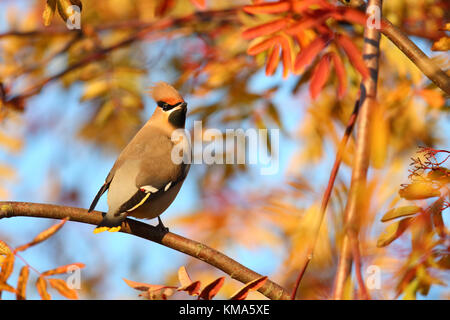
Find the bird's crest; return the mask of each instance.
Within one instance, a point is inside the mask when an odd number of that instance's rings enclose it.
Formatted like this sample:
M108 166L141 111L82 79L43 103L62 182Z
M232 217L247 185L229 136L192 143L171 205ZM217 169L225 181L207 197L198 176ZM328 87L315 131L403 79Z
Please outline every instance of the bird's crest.
M150 88L150 92L151 96L156 102L161 101L165 102L169 104L175 104L179 102L184 102L183 98L182 97L175 88L168 84L169 83L164 82L160 81L162 82L157 82L155 85Z

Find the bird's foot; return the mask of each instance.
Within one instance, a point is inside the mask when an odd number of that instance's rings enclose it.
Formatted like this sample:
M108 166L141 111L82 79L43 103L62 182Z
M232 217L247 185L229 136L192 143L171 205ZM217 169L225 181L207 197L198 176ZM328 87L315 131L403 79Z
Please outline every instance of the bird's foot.
M93 233L96 234L106 231L111 232L117 232L121 230L121 226L117 226L119 227L110 227L112 228L106 227L98 227L94 229Z
M157 219L158 217L158 225L156 225L156 228L163 233L167 233L169 232L169 228L164 226L164 225L160 217L158 215Z

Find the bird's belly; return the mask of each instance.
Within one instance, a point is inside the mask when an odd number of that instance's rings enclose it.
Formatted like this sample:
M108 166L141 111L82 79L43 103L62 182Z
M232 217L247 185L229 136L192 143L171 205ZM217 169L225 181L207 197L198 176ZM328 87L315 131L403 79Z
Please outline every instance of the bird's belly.
M167 192L163 192L157 195L152 199L143 204L134 210L129 212L128 215L141 219L150 219L155 218L164 212L168 208L175 198L181 188L182 182L180 182L171 188Z

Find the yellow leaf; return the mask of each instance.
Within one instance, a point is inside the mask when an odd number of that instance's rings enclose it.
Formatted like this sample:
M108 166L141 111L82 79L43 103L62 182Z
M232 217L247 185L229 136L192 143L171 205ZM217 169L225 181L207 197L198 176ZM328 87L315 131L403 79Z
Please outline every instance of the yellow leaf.
M47 0L47 1L43 14L44 25L47 26L49 26L50 25L54 15L56 7L56 0Z
M417 206L402 206L404 207L395 208L388 211L381 219L382 222L384 222L392 220L397 218L411 215L415 214L421 210L421 208Z
M82 97L79 99L82 101L88 100L99 97L100 96L107 92L110 88L110 86L108 82L104 79L99 79L95 80L92 80L87 83L84 87L84 91Z
M46 276L58 274L67 273L69 269L73 268L71 267L76 267L80 269L85 267L86 266L82 263L74 263L70 264L58 267L54 269L49 270L42 273L43 276Z
M403 198L409 200L417 200L440 196L441 194L439 190L431 183L427 182L414 182L410 184L399 190L399 195Z
M446 51L450 50L450 37L444 36L437 41L433 43L431 50L436 51Z
M1 267L0 278L0 282L6 282L10 276L13 270L15 258L14 254L10 253L11 254L8 254L2 263Z
M11 253L11 251L9 247L5 242L0 240L0 255L7 255Z
M26 244L19 247L15 249L16 252L23 251L27 249L32 246L44 241L50 237L58 231L65 223L68 219L67 217L60 222L52 226L46 230L38 234L32 242Z
M383 247L388 245L402 235L405 230L407 229L412 218L406 218L399 221L393 223L387 226L384 232L382 233L377 242L377 247Z

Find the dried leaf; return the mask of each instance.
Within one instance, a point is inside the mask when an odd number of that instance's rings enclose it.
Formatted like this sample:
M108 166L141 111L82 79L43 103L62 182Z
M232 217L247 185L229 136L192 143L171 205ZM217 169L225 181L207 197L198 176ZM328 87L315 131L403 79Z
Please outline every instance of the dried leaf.
M170 288L174 289L178 288L174 286L156 285L149 284L138 282L132 281L124 278L123 279L126 283L126 284L134 289L141 291L152 291L159 290L165 288Z
M444 36L437 41L433 43L431 50L436 51L449 51L450 49L450 37L446 36Z
M329 77L330 71L330 55L326 54L321 58L312 75L309 90L310 88L310 94L313 99L315 99L320 92L327 81Z
M288 11L290 8L290 2L288 1L278 1L280 2L265 3L254 5L246 6L242 7L245 12L253 14L270 13L274 14L275 13L280 13Z
M390 224L380 236L377 242L377 247L383 247L388 245L395 240L400 237L403 233L408 227L412 218L406 218L399 221Z
M230 297L230 300L245 300L250 290L257 290L264 285L268 277L267 276L263 276L248 283L240 289L234 294Z
M348 36L341 34L336 37L337 42L342 49L344 50L348 57L350 62L357 71L361 74L364 79L370 76L369 71L362 57L362 53Z
M413 206L405 206L389 210L381 219L382 222L384 222L392 220L401 217L413 215L420 211L421 209L420 207L412 205Z
M201 297L201 299L210 300L216 295L223 285L225 278L226 277L220 277L213 281L204 288L201 292L199 296L199 300Z
M25 300L26 296L26 288L28 280L29 274L29 267L24 265L21 269L18 280L17 284L16 299L19 300Z
M60 222L54 225L40 233L34 238L34 240L27 244L21 246L15 249L15 252L19 252L28 249L28 248L46 240L47 239L57 232L65 223L68 219L67 217Z
M45 278L41 276L40 276L36 282L36 287L38 292L42 299L43 300L51 300L51 297L47 290L47 283Z
M258 26L247 29L242 33L242 37L247 40L255 38L261 36L265 36L279 31L283 29L287 26L288 20L289 19L284 18L280 18L282 19L277 19L264 24L258 25Z
M82 268L83 268L86 266L82 263L74 263L70 264L58 267L54 269L49 270L42 273L43 276L48 276L58 274L68 273L68 270L73 267Z
M178 278L181 285L181 286L185 286L189 285L193 282L189 276L187 272L185 267L183 266L181 266L178 271Z
M78 295L76 290L69 288L69 287L65 281L61 279L57 279L51 278L52 279L48 279L50 285L60 293L60 294L69 299L78 299Z
M179 291L185 291L189 293L187 294L194 296L198 295L201 287L201 283L200 281L196 281L186 285L182 286L176 289Z

